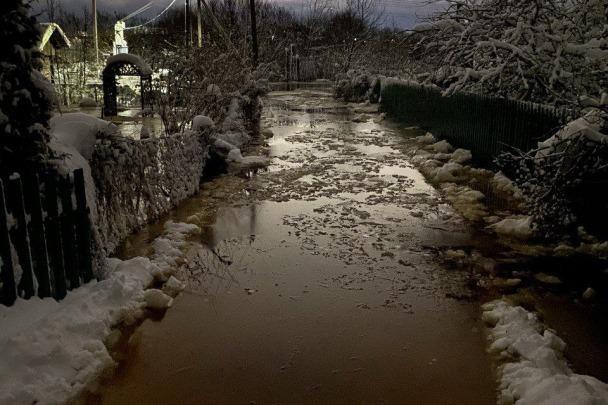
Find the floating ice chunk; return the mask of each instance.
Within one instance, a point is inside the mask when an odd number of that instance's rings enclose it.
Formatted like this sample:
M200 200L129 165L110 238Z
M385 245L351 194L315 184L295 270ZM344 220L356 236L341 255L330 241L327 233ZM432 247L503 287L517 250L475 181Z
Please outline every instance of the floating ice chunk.
M450 153L453 149L451 145L445 140L443 140L433 144L430 146L435 152L442 153Z
M170 307L173 303L173 299L162 291L158 289L149 289L144 292L144 298L147 308L154 310L162 310Z
M457 163L451 162L438 168L432 180L437 183L454 182L459 180L459 173L463 170L463 166Z
M185 283L182 282L173 276L171 276L163 286L162 291L166 294L172 297L173 297L177 296L180 292L184 290L186 286Z
M532 218L529 216L522 216L518 217L509 217L487 227L502 236L520 239L527 239L533 236L534 232L532 225Z
M436 138L429 132L428 131L425 135L414 138L418 143L425 144L432 144L436 142Z
M535 275L535 279L536 279L542 283L552 285L557 285L562 283L562 282L557 276L551 275L544 273L539 273Z
M451 160L456 163L463 164L470 161L472 158L472 154L470 150L463 149L459 148L454 151L451 156Z

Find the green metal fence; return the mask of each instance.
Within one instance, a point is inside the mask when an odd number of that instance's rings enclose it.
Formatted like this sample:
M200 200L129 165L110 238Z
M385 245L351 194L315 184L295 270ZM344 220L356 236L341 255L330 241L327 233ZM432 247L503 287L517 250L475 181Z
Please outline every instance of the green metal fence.
M382 91L381 110L385 112L392 118L404 123L415 125L432 132L437 138L445 139L453 145L471 150L477 162L488 164L503 151L513 147L525 150L533 149L539 141L547 138L561 125L567 121L568 112L549 106L473 94L460 93L443 97L439 88L414 84L399 83L387 85Z

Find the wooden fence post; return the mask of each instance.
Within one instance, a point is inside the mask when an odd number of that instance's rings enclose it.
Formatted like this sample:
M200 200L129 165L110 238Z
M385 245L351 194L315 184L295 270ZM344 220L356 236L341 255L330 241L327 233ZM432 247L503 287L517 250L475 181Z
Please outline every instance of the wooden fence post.
M76 199L76 206L77 216L76 223L80 262L82 276L85 283L90 281L93 277L92 265L91 242L91 224L89 216L90 211L87 205L84 175L83 169L77 169L74 173L74 188Z
M24 177L24 194L25 208L30 217L30 226L29 230L31 251L36 253L32 257L34 273L38 283L38 296L41 298L50 297L52 293L49 270L49 264L41 199L41 193L39 179L37 173L33 172Z
M29 243L28 226L26 219L21 178L18 174L14 174L9 178L8 187L8 207L16 222L9 231L15 249L19 260L19 265L22 271L21 279L18 281L17 288L19 295L27 299L35 295L31 252Z
M61 215L61 235L66 277L69 282L69 290L74 289L80 285L77 255L77 242L75 237L74 216L72 201L72 185L68 174L67 177L59 179L59 191L62 210Z
M0 258L1 262L0 269L0 280L2 283L2 288L0 291L0 297L1 303L8 306L13 304L17 297L16 285L14 277L14 268L12 260L12 255L8 227L6 205L4 195L4 188L1 178L0 181Z
M56 174L49 171L45 177L45 201L47 216L46 224L47 238L49 257L49 261L53 278L53 296L57 299L61 299L65 297L67 291L62 242L58 209L58 200L57 191Z

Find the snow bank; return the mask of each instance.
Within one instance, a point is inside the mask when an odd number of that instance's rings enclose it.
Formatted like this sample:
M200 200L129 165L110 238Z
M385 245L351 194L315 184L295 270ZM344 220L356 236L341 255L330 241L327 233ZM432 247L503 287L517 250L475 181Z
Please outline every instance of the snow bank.
M516 198L522 198L523 196L521 190L507 177L500 171L493 176L492 182L496 190L500 191L504 193L509 194Z
M451 145L445 140L441 140L443 141L436 142L435 144L431 145L431 147L435 152L442 153L448 153L452 151L453 149Z
M52 137L62 144L75 148L85 159L90 160L95 146L98 135L106 137L120 134L117 126L110 122L102 120L87 114L77 112L53 116L50 121L50 130Z
M459 173L463 171L463 166L457 163L451 162L443 165L435 169L433 179L432 177L433 182L438 183L453 182L459 180Z
M430 133L428 131L425 135L414 138L418 143L425 144L433 144L437 142L436 138Z
M467 186L461 186L454 183L445 183L441 185L441 189L446 196L446 199L451 202L456 211L465 218L471 221L479 221L488 215L487 209L483 201L485 199L485 195L477 190L473 190Z
M462 164L466 163L472 160L472 154L470 150L462 149L463 148L458 148L452 153L451 160L457 163Z
M108 277L102 281L90 283L69 293L63 301L57 302L50 298L42 299L18 300L13 307L0 307L0 343L2 350L0 361L0 404L61 404L76 396L99 376L105 369L115 365L104 343L110 338L113 329L121 325L130 325L143 317L145 308L165 308L170 305L171 297L157 290L146 290L154 280L169 277L174 268L174 263L182 254L181 250L173 250L168 247L182 246L187 232L198 231L197 226L169 222L165 225L166 235L162 237L171 243L155 245L155 252L152 259L138 257L124 261L116 259L107 260L111 269ZM177 280L173 280L169 291L174 292L184 286Z
M83 97L79 102L79 106L85 108L93 108L97 107L97 102L93 99L89 97Z
M533 405L587 405L608 403L608 385L590 376L575 374L569 367L563 355L566 345L564 341L541 324L536 315L519 306L514 306L504 300L497 300L484 305L482 319L491 328L489 335L490 346L489 350L499 356L502 364L499 368L499 384L500 394L499 403L504 404Z
M114 136L120 133L117 126L112 123L105 121L83 113L67 113L53 116L50 121L50 137L49 147L54 151L58 158L52 162L61 174L67 175L78 169L83 169L87 204L90 210L91 221L95 223L98 217L96 190L89 161L92 156L98 137L107 137Z

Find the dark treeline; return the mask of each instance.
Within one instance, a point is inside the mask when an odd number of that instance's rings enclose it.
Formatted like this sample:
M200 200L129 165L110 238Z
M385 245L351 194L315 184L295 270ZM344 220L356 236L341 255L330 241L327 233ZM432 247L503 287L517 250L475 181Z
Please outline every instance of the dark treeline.
M349 0L345 2L334 2L327 0L312 0L298 13L270 2L257 1L257 20L260 63L276 65L275 70L282 71L289 54L297 54L302 58L314 58L332 66L336 72L345 72L353 68L362 67L373 70L370 64L395 70L401 68L406 52L402 49L404 34L398 30L387 28L382 25L383 13L374 0ZM250 8L248 0L208 0L202 3L202 46L216 46L222 48L237 48L246 56L251 56ZM131 53L136 53L148 60L153 60L156 55L164 50L171 52L186 45L197 46L197 3L192 0L190 38L185 36L185 10L176 3L171 9L151 24L125 32ZM81 11L66 11L59 0L40 0L43 11L38 20L52 20L60 25L70 38L79 38L81 43L91 44L91 16L89 5L84 5ZM98 26L100 49L105 54L110 54L114 32L114 23L125 15L99 12L98 17ZM127 21L127 27L137 26L147 21L136 17Z

